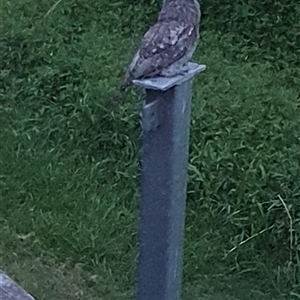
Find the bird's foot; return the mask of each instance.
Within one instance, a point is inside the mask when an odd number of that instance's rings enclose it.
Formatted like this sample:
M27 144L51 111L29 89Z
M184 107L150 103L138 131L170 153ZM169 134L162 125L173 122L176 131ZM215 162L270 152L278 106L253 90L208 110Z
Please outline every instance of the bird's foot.
M179 72L178 75L183 76L184 76L189 72L189 68L187 64L186 64L181 67Z

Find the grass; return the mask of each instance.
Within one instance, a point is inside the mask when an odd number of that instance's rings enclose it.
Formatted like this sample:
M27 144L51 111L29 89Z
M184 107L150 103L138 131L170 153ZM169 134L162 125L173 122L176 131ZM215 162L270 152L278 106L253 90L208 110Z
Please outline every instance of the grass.
M39 299L131 299L133 294L136 254L135 244L137 227L139 104L140 93L134 89L127 94L125 104L113 110L107 109L107 100L120 82L123 69L130 59L141 34L153 20L158 5L124 4L120 2L57 1L16 0L12 3L8 1L0 8L3 19L1 26L0 120L1 200L1 236L0 251L1 267ZM236 43L238 32L221 32L204 13L201 42L194 59L208 66L207 70L194 80L184 267L183 299L242 299L299 299L300 289L299 249L300 215L300 168L299 73L295 53L287 52L288 67L280 54L277 61L268 58L274 50L265 48L259 56L259 49L245 38Z

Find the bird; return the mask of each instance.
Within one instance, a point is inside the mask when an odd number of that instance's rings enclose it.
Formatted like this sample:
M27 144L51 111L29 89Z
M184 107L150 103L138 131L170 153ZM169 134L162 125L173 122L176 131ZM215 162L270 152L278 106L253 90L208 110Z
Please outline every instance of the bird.
M120 88L120 92L124 91L131 85L134 80L158 77L171 77L184 74L187 70L187 64L193 55L197 46L200 36L199 29L199 25L201 17L200 5L197 0L164 0L162 7L155 24L150 27L144 35L136 52L131 62L126 70L123 82Z

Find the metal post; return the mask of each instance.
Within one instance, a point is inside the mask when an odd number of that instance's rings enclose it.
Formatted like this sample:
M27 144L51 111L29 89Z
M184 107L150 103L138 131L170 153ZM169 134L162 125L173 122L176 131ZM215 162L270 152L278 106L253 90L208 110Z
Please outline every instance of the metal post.
M36 300L30 295L21 287L13 280L1 270L0 271L0 300Z
M205 66L189 63L189 70L186 74L171 78L159 78L133 81L136 85L146 89L146 102L143 108L142 119L143 139L141 181L140 221L138 275L137 284L137 300L180 300L182 265L185 210L187 179L189 134L192 78L198 73L205 70Z

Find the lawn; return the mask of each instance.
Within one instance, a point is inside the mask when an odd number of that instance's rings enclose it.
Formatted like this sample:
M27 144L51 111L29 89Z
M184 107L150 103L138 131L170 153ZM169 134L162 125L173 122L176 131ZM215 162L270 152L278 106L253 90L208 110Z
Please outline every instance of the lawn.
M142 94L134 88L126 94L124 104L112 108L109 104L110 96L120 84L124 69L130 60L144 31L154 21L160 2L146 1L77 1L14 0L3 2L0 8L1 19L0 72L0 156L1 212L0 267L16 280L39 300L104 299L133 299L135 277L138 188L139 112ZM230 5L224 0L217 4L203 1L202 39L193 60L207 65L207 70L194 80L189 169L183 287L183 300L200 300L300 299L300 118L300 78L299 27L300 7L289 2L262 1L263 12L250 0Z

